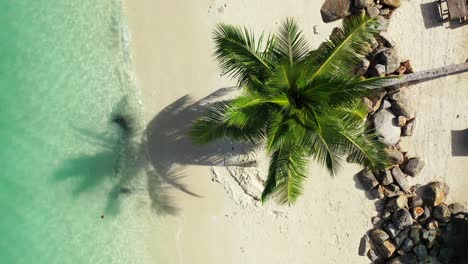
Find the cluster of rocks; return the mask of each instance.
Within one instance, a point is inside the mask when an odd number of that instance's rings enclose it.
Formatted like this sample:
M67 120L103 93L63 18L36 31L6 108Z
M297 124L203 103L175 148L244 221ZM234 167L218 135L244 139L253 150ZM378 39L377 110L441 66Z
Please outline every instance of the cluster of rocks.
M449 242L451 238L451 232L454 227L451 223L454 218L464 223L464 228L468 227L468 215L465 207L458 203L444 204L449 190L445 183L439 182L432 182L424 186L412 186L408 192L389 197L383 201L378 215L371 218L374 226L361 241L360 254L368 256L373 263L405 264L431 263L435 264L462 263L458 262L460 257ZM466 239L463 246L467 246ZM465 239L468 234L464 233Z
M373 17L381 17L386 19L390 18L395 9L401 6L401 0L326 0L321 9L322 20L327 23L335 21L350 15L354 13L365 12L368 16Z

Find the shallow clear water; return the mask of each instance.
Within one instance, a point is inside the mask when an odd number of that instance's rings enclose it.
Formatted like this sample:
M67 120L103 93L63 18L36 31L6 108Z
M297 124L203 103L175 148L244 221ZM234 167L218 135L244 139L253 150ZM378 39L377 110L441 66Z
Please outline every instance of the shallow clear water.
M142 263L142 256L138 249L138 226L134 221L133 209L127 207L126 197L119 192L123 182L132 177L126 170L122 174L122 154L126 154L126 134L110 119L120 112L128 113L136 103L127 73L128 64L123 40L120 3L112 0L0 0L0 189L0 263L87 263Z

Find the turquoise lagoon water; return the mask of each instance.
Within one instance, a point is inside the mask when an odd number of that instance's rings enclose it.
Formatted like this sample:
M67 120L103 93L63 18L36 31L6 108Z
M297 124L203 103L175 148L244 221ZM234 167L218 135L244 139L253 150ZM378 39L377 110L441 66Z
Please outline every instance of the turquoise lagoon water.
M25 263L29 264L54 263L92 264L99 263L143 263L139 225L130 195L122 193L121 188L130 182L132 175L124 166L129 144L128 134L110 120L120 114L136 118L136 101L128 73L129 63L126 55L125 38L121 16L121 3L114 0L0 0L0 180L0 263Z

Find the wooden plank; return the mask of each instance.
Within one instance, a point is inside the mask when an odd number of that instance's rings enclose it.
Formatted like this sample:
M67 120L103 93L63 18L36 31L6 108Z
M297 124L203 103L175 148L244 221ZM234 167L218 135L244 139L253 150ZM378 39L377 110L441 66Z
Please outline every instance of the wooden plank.
M466 17L468 14L467 5L466 0L447 0L447 4L448 6L449 12L451 19L454 19Z

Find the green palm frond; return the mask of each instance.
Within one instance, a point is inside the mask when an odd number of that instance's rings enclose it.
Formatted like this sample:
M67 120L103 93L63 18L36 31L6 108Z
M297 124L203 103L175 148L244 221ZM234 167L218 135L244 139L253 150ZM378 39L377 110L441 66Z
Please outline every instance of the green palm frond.
M298 197L303 193L303 184L307 171L307 152L298 146L291 146L286 149L279 149L273 152L270 164L268 177L265 189L262 194L262 201L266 201L272 195L279 204L294 203Z
M313 70L309 80L313 82L316 78L323 77L330 79L352 75L355 68L369 51L364 47L372 41L379 32L378 28L379 20L365 16L354 16L343 19L343 24L341 28L331 35L329 40L323 43L310 57L309 63Z
M309 49L308 44L298 27L296 22L292 18L288 18L282 25L278 33L275 37L276 41L274 47L274 52L278 60L283 61L289 62L289 65L292 66L297 63L303 60L309 53Z
M220 64L223 73L239 80L239 84L246 85L253 77L262 82L266 79L272 69L272 65L268 60L261 49L264 44L261 37L257 43L252 32L245 28L244 29L230 25L223 24L219 24L215 31L213 36L216 46L215 55ZM271 44L273 38L269 37L266 42L267 47Z

